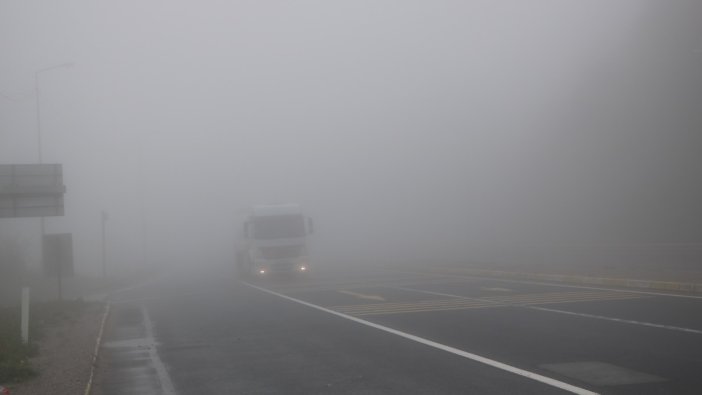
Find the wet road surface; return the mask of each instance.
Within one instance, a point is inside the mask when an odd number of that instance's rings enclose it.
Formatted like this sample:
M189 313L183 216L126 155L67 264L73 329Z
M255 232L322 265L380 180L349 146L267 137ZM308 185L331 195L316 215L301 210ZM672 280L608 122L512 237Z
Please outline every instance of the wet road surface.
M423 273L379 270L320 270L305 277L239 278L229 269L179 271L114 296L97 375L98 393L107 394L359 393L364 394L450 393L503 394L596 393L609 394L697 394L702 386L702 298L669 296L655 293L443 275L429 271Z

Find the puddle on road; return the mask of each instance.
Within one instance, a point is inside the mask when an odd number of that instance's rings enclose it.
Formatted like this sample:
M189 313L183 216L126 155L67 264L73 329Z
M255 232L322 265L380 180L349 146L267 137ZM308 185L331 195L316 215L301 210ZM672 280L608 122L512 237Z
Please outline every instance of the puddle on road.
M151 322L145 307L129 305L121 305L114 308L106 338L101 348L102 352L99 372L99 379L100 393L106 395L138 395L157 394L170 395L175 393L172 384L164 366L158 356Z

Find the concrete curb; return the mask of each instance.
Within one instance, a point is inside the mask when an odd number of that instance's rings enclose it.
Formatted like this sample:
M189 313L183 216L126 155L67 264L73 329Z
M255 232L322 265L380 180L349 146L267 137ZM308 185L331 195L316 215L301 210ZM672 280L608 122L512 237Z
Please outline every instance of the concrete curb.
M93 354L90 373L88 381L85 388L84 395L90 395L92 389L92 385L95 373L98 358L105 326L108 317L110 312L111 303L106 303L104 312L102 318Z
M571 275L509 271L501 271L465 268L461 269L452 269L448 268L443 272L451 274L459 274L488 277L501 278L520 280L533 280L568 283L575 284L620 287L666 291L671 291L693 293L702 293L702 283L681 282L649 280L603 277L596 277L577 275Z

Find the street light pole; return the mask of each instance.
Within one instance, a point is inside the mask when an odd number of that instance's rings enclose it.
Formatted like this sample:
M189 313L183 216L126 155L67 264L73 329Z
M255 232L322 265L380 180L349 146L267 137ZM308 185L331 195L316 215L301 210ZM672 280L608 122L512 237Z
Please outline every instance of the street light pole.
M107 212L104 209L101 213L101 226L102 256L102 272L104 278L107 274L107 264L106 260L107 256L106 251L106 225L108 218Z
M36 111L36 119L37 141L37 155L38 163L43 163L42 142L41 117L41 105L39 85L39 73L46 70L40 70L35 72L35 89Z
M35 71L34 75L35 89L36 111L37 142L37 151L38 163L43 163L42 137L41 120L41 108L40 91L39 78L40 74L49 71L61 68L69 68L73 66L73 63L64 63L48 67Z
M41 122L41 104L39 82L39 77L41 73L61 68L70 68L74 64L69 62L56 65L37 70L35 71L34 76L35 89L36 111L37 144L37 157L39 165L43 163L42 135ZM44 248L45 222L45 217L41 216L40 219L40 255L41 253L40 262L43 267L45 264ZM61 267L59 267L57 272L58 292L59 302L62 298Z

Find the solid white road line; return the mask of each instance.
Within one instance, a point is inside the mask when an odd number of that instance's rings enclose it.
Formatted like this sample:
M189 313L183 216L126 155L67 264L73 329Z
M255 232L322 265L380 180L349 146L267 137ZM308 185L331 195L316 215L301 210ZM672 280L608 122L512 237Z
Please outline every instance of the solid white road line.
M490 359L452 347L417 336L381 325L319 306L311 303L282 294L242 281L243 284L253 288L321 311L395 335L444 351L518 375L533 380L576 394L583 395L596 395L597 393L563 382Z
M582 313L573 312L564 310L555 309L532 306L514 305L509 303L493 302L497 305L517 307L563 314L603 320L652 327L662 329L672 330L690 333L702 334L702 330L658 324L640 321L622 319L618 318ZM404 287L391 287L398 289L439 296L450 297L472 300L476 301L487 300L479 298L474 298L458 295L449 294Z
M579 313L562 310L531 306L525 306L525 308L570 315L604 320L637 325L684 332L698 334L702 334L702 330L699 330L681 327L672 326L639 321L622 319L618 318L583 313Z

